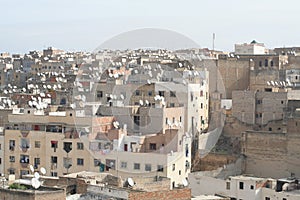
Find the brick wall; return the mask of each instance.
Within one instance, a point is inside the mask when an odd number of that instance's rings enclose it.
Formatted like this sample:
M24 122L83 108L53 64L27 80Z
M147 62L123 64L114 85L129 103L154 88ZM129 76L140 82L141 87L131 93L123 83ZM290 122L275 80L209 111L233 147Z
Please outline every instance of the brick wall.
M177 189L165 191L146 192L130 192L128 198L130 200L142 200L140 199L147 200L186 200L190 200L191 198L191 190L188 188L184 188L182 189Z

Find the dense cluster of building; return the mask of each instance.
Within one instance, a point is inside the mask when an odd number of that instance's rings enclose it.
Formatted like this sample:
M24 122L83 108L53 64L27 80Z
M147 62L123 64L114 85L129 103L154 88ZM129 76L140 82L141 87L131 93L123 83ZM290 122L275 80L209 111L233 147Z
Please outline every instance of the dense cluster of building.
M300 47L267 49L264 44L253 41L249 44L235 44L235 52L229 53L204 49L192 49L172 51L160 49L156 50L127 50L121 51L103 50L91 53L81 52L67 52L52 48L45 49L43 52L33 51L23 55L0 54L0 78L1 84L0 111L1 115L0 154L0 171L2 175L3 187L0 192L9 200L25 193L34 199L34 190L27 180L36 177L41 168L46 170L41 177L43 185L36 190L42 191L46 200L49 191L55 190L58 199L179 199L231 199L283 199L288 200L300 198L300 187L298 183L300 158L299 153L300 138L299 134L300 98ZM24 191L8 189L13 182L25 184L28 189ZM56 189L52 186L57 186L65 190Z

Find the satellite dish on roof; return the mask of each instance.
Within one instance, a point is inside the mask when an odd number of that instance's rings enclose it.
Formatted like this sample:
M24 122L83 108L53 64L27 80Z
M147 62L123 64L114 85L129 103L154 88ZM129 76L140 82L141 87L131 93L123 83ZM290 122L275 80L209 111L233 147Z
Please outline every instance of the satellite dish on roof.
M128 178L127 181L129 185L129 186L133 187L134 186L134 182L132 178Z
M43 167L42 168L41 166L40 171L44 176L46 173L46 169Z
M143 104L143 100L139 100L140 105L143 106L144 102Z
M118 129L120 124L118 123L120 122L117 121L113 122L113 126L117 129Z
M31 172L34 172L34 168L31 164L29 167Z
M34 176L37 180L38 178L39 180L40 176L38 172L36 172L35 171Z
M188 186L188 182L185 177L182 181L183 186L186 186L184 187Z
M33 188L38 189L41 185L40 181L36 178L32 178L31 180L31 184Z

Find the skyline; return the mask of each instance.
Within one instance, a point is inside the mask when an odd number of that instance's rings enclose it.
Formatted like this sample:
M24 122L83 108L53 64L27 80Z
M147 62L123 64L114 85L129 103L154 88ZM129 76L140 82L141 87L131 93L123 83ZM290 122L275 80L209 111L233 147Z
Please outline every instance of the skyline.
M3 9L0 15L3 19L0 23L1 36L0 41L0 52L25 53L31 50L42 49L51 46L61 49L72 51L92 51L104 42L115 36L129 31L146 28L165 29L180 33L194 41L202 48L206 47L212 49L212 34L216 33L215 50L233 51L235 43L248 43L254 40L264 43L267 48L272 48L286 46L300 46L300 36L296 34L300 29L295 26L299 17L297 6L298 2L294 0L289 0L284 2L266 0L262 2L257 0L249 2L242 2L234 0L223 2L201 2L196 1L182 2L169 0L161 2L157 0L145 3L145 1L123 1L119 0L109 1L98 1L94 0L84 1L76 1L66 0L62 2L56 1L31 2L18 0L10 1L3 0L1 4Z

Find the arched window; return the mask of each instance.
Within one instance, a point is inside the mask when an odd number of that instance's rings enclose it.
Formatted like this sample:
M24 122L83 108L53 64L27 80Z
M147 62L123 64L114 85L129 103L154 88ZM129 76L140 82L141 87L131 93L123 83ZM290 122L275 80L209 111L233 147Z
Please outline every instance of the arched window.
M274 66L274 62L272 60L270 63L271 68L272 67Z

